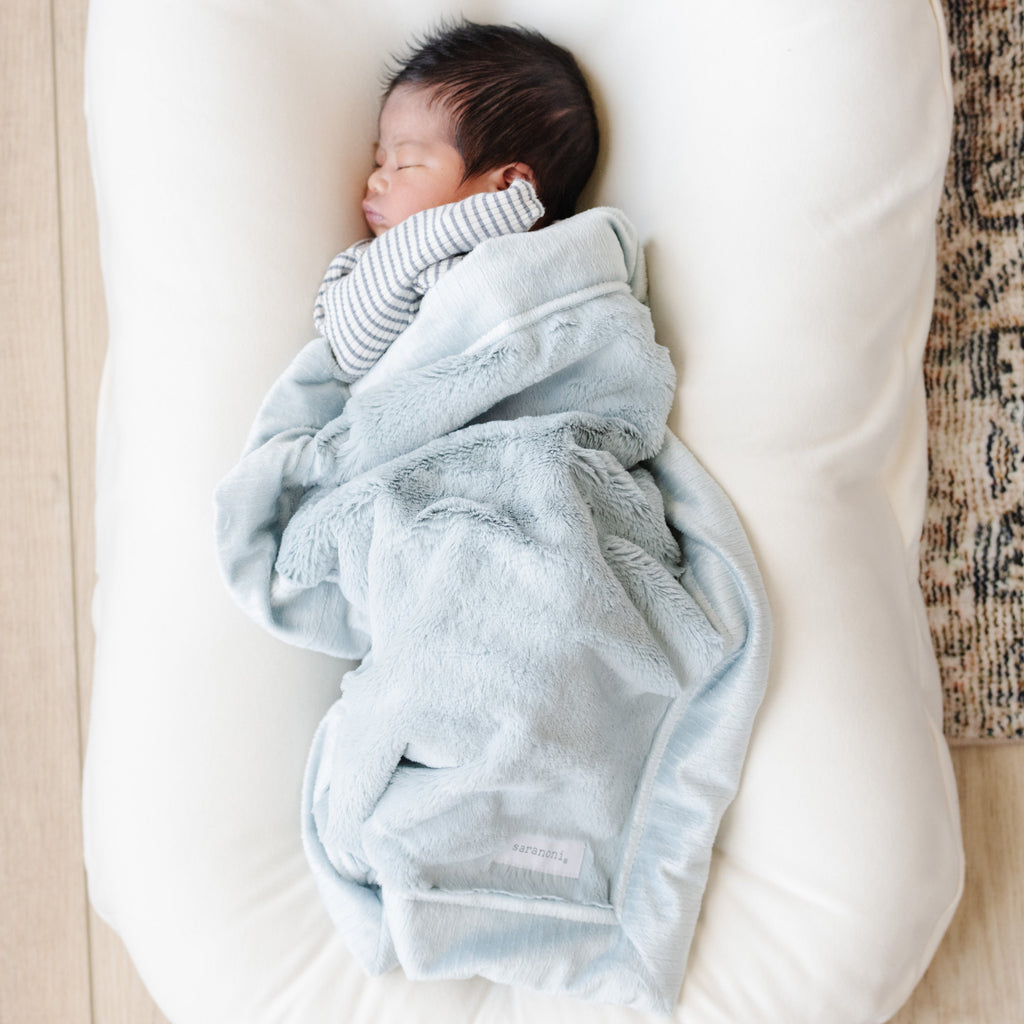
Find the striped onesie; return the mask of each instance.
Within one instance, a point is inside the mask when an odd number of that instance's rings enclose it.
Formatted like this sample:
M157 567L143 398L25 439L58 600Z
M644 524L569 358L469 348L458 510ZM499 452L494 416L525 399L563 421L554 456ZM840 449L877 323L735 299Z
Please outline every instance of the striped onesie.
M353 382L364 375L415 317L423 295L443 274L483 240L530 229L545 211L530 183L519 179L503 191L476 194L458 202L417 212L376 238L363 240L340 253L330 263L316 298L314 321L317 331L329 342L343 381Z

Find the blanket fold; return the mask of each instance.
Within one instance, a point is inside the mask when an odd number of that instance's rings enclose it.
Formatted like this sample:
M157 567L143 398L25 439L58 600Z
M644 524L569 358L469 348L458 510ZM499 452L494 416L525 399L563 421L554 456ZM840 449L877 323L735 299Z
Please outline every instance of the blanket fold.
M647 306L642 252L629 221L618 211L600 208L538 231L485 241L427 292L417 318L361 381L344 384L322 338L307 345L268 395L239 464L218 490L218 550L227 585L249 614L285 640L360 661L342 680L342 695L322 721L309 756L303 799L304 845L326 905L355 955L371 973L402 966L411 978L483 977L668 1013L677 996L721 817L733 796L766 678L770 628L764 592L745 535L727 498L665 425L675 388L671 360L656 342Z

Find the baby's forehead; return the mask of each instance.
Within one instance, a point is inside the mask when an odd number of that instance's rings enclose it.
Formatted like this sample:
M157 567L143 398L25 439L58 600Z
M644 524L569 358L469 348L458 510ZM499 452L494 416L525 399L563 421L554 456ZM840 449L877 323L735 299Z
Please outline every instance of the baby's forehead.
M421 144L442 140L450 142L455 138L456 118L449 105L438 96L437 89L404 84L397 87L385 98L378 120L378 136L377 145L386 144L390 146Z

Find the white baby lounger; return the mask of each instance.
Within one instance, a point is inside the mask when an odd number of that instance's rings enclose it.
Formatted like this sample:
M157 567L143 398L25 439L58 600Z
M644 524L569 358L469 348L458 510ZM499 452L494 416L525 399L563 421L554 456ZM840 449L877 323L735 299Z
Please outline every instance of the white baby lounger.
M675 1016L688 1024L867 1024L891 1017L921 975L955 908L962 868L954 786L941 734L938 683L916 577L927 456L920 357L929 325L934 265L933 225L946 156L951 110L941 15L925 0L711 4L636 2L364 4L310 0L140 2L94 0L89 17L87 101L111 332L99 440L97 652L84 798L91 901L122 937L156 1001L174 1024L446 1021L455 1024L573 1019L624 1024L638 1013L481 980L409 982L400 970L369 979L344 945L321 903L301 847L298 806L305 756L348 664L285 645L247 620L222 586L213 552L213 489L236 461L261 397L312 334L310 312L324 266L363 231L357 206L371 151L382 62L411 35L447 14L534 25L574 51L589 75L601 110L605 153L588 200L626 210L645 245L657 338L671 349L679 382L670 425L734 501L757 558L775 621L771 673L737 795L722 825Z

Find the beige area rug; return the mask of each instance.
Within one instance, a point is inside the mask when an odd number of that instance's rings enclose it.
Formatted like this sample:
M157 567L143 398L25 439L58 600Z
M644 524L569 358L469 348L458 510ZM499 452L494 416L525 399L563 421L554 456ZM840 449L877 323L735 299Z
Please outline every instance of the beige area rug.
M930 436L930 484L921 559L921 579L944 691L944 727L951 742L1024 740L1024 114L1024 0L944 0L950 37L955 109L954 133L938 227L938 270L936 304L925 364Z

